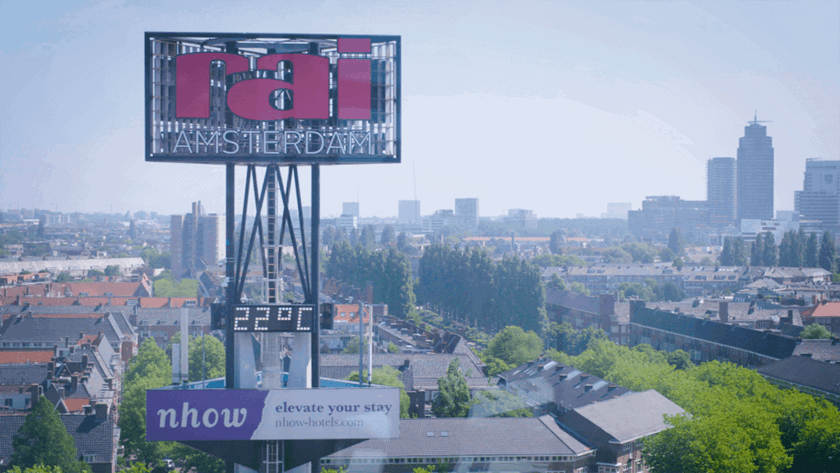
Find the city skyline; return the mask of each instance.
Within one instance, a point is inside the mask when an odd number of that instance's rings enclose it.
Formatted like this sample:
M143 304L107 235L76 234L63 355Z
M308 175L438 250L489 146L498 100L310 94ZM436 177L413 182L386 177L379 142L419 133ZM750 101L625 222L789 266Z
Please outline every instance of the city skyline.
M629 202L638 209L646 195L677 195L689 201L705 198L705 163L715 156L735 156L742 128L758 109L759 118L773 121L768 131L775 147L775 209L794 209L793 193L800 188L806 158L836 159L840 154L840 54L839 2L787 3L578 3L433 2L416 6L369 2L288 2L276 17L269 3L252 2L249 8L230 10L221 2L184 2L176 6L130 2L53 2L36 6L18 0L0 4L4 28L3 60L15 70L0 97L5 113L0 124L0 211L18 207L90 212L150 210L173 215L200 199L211 214L224 212L223 168L216 166L160 164L143 162L143 32L167 30L382 34L401 34L403 41L403 164L324 168L322 172L322 217L338 216L343 202L359 201L363 216L394 216L398 200L420 200L429 215L438 209L452 209L455 198L479 197L482 216L501 215L516 207L532 209L538 216L573 218L576 214L601 215L609 202ZM307 169L301 171L306 195Z

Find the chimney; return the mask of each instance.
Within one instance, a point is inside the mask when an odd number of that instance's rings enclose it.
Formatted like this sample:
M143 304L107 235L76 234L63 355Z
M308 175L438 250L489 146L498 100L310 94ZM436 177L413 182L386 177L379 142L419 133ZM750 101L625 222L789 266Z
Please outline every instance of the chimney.
M373 304L373 283L370 281L366 281L365 284L365 297L367 304Z
M604 316L614 315L615 311L615 299L613 295L609 294L601 294L599 297L599 315Z
M403 371L408 369L410 366L410 360L408 359L406 359L404 360Z
M555 366L555 372L557 372L562 371L565 367L565 365L561 364L557 364L559 365Z
M37 404L41 395L44 393L41 386L37 384L33 384L26 390L30 393L31 401L31 407L34 408Z
M584 386L585 393L586 392L590 392L592 390L593 386L592 384L588 384Z
M719 304L719 311L720 321L724 323L727 323L729 319L728 306L728 301L721 301Z
M79 338L80 340L84 338L85 335L84 332L79 332Z
M69 347L69 338L70 337L66 336L64 338L64 344L65 348Z
M636 299L629 301L630 307L630 315L631 317L641 309L645 307L645 301Z
M787 322L788 324L793 325L793 320L794 318L793 311L794 313L793 309L789 309L788 311Z
M96 421L103 421L107 419L108 413L108 404L104 403L96 403L95 405Z
M609 384L608 387L607 393L614 391L618 386L614 384Z
M50 361L49 363L48 361L47 372L47 379L50 380L54 378L55 370L55 363L54 361Z
M79 379L79 375L78 373L74 373L71 377L71 391L75 393L78 389Z
M86 370L88 366L88 355L84 354L86 355L82 355L81 366L82 370Z

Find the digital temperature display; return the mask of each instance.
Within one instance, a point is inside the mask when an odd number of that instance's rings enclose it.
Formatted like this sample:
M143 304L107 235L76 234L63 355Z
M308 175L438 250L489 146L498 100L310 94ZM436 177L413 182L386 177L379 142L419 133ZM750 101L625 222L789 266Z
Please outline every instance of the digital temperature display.
M298 304L290 304L286 305L275 304L271 305L238 305L233 308L233 332L311 332L315 320L314 313L314 305Z

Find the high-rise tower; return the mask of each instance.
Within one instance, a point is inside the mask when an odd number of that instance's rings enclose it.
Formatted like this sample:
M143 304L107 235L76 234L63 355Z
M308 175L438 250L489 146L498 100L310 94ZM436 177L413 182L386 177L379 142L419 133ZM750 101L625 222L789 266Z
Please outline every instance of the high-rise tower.
M727 157L718 157L707 160L707 196L710 224L715 227L722 227L735 224L737 217L737 168L735 158Z
M774 150L772 146L772 138L766 135L766 126L761 125L756 116L745 129L745 136L739 139L739 147L737 153L737 183L738 219L751 219L772 220L774 215Z
M795 191L795 209L802 218L821 221L824 228L832 229L840 224L840 161L834 160L807 159L804 182L802 191Z

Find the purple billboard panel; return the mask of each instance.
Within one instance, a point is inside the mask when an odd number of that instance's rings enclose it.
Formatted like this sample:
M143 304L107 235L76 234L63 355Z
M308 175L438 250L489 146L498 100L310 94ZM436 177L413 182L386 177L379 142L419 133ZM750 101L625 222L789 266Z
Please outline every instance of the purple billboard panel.
M146 33L146 161L224 164L333 164L400 163L400 36L385 36L194 33Z
M173 440L182 441L229 440L344 439L397 438L399 433L399 390L395 388L339 389L229 390L147 390L147 441Z

